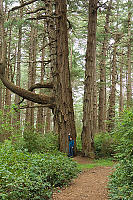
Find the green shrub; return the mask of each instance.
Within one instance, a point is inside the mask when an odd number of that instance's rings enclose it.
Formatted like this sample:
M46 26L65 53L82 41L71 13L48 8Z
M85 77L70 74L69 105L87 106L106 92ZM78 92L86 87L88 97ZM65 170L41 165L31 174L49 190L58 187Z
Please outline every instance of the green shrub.
M126 110L123 115L119 118L116 129L115 129L114 133L114 137L119 141L118 145L116 149L117 153L116 156L119 162L119 163L116 167L116 169L112 176L111 176L109 185L110 191L110 196L112 200L132 200L133 198L133 109L129 110Z
M19 122L16 119L16 114L13 108L10 108L10 111L6 113L6 115L5 116L1 110L0 111L0 121L2 121L2 123L0 127L0 141L4 142L3 141L8 138L9 140L9 137L12 141L16 149L20 149L22 150L26 149L30 152L34 152L32 153L39 152L48 152L57 151L59 147L58 140L58 135L51 132L52 133L44 134L44 135L38 132L37 131L36 129L28 125L28 124L24 127L20 126ZM11 117L16 121L16 123L14 122L12 126L11 121ZM9 109L8 106L7 109Z
M94 144L95 150L95 154L97 158L106 157L111 157L114 153L114 141L112 137L109 133L98 133L100 134L96 134L94 138Z
M115 171L112 175L110 179L109 188L110 190L109 195L112 200L132 200L133 198L133 155L132 158L128 159L123 159L125 160L120 161L120 163L116 165L116 167Z
M58 141L58 135L51 132L43 135L37 132L36 131L35 129L28 127L30 128L26 129L23 135L24 135L23 138L21 134L17 134L13 135L12 140L14 141L15 139L14 145L16 149L20 149L22 150L26 149L30 152L34 152L32 153L39 152L49 152L58 151L59 146Z
M1 145L0 152L0 199L5 200L19 200L17 199L26 200L45 200L50 199L52 192L53 188L62 186L70 183L71 179L77 175L78 171L76 163L66 156L60 153L54 154L44 153L46 154L37 153L39 154L34 154L15 149L11 143L11 141L7 141Z
M19 123L18 121L15 122L16 117L15 113L16 114L14 110L12 109L14 108L11 108L7 106L3 109L5 109L5 115L1 109L0 112L0 125L1 123L0 128L0 140L1 142L13 135L14 133L17 134L15 133L20 133L21 131L22 130L18 129ZM12 126L11 119L14 119L14 122Z

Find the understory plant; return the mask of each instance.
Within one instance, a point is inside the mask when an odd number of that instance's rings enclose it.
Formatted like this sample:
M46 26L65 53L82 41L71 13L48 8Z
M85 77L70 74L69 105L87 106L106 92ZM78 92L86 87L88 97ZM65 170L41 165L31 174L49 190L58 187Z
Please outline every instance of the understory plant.
M58 152L52 154L48 153L30 153L26 151L16 150L12 144L8 139L4 144L1 144L0 149L0 199L5 200L19 200L17 199L26 200L47 200L51 198L52 193L53 189L57 187L61 187L64 185L69 184L72 178L76 177L78 170L76 163L69 158L65 155Z
M129 109L131 110L125 110L125 112L121 116L117 122L117 126L114 132L114 136L119 142L118 141L118 145L116 148L116 153L117 151L116 158L117 158L119 162L116 166L116 168L110 179L109 187L110 189L110 198L113 200L132 200L133 198L133 109Z
M111 157L114 155L114 147L115 141L111 134L109 133L99 133L95 135L94 138L94 142L95 152L96 158L100 158Z

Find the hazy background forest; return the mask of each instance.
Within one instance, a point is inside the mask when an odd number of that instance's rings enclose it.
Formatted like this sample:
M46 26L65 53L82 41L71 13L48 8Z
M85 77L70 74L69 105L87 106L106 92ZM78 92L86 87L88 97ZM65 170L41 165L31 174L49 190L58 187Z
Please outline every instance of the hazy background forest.
M63 157L57 150L68 154L68 134L71 133L75 142L75 154L80 152L85 156L93 158L106 157L111 156L117 152L116 146L121 154L117 156L124 160L127 155L131 155L129 165L133 163L132 142L133 120L132 114L133 100L133 55L132 51L133 45L133 6L131 0L117 0L97 1L77 0L60 2L60 0L36 0L24 1L0 0L0 77L2 81L0 83L0 142L6 141L1 151L7 151L12 142L15 149L10 149L9 154L18 150L27 151L27 158L24 153L21 158L27 161L29 156L28 152L36 153L53 152L57 152L57 157L54 166L59 157L63 170L63 162L67 163L65 169L73 167L71 174L67 173L68 181L77 174L75 163ZM126 195L131 195L126 200L132 200L133 196L131 180ZM49 183L45 185L47 192L45 190L46 200L51 194ZM37 163L44 158L38 155L33 155L33 160ZM60 177L60 183L51 183L56 186L63 184L62 177ZM48 154L46 163L49 161L54 154ZM113 194L117 195L112 188L112 199L117 199ZM126 155L121 151L127 147ZM117 170L113 180L119 176ZM111 187L116 187L114 182L112 181ZM127 189L122 189L122 194ZM30 164L33 165L32 160L30 160ZM20 155L17 152L18 160ZM10 197L5 197L5 199L10 199ZM122 125L128 128L124 129ZM127 173L131 173L130 169ZM28 196L22 199L29 198Z

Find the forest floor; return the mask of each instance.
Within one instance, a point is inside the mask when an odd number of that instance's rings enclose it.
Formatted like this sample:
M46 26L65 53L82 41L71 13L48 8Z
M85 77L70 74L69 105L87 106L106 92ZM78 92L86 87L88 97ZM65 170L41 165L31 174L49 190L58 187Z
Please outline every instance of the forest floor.
M67 187L59 190L53 193L53 200L108 200L108 188L107 190L108 177L111 173L112 171L112 167L98 166L90 169L84 169L77 179L74 179L71 184ZM75 160L80 164L86 164L93 163L93 161L83 157L78 156L73 159Z

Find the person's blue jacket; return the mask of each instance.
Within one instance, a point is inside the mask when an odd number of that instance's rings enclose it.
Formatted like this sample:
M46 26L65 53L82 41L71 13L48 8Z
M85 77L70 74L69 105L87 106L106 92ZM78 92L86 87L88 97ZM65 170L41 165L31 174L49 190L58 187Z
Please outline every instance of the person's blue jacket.
M69 142L69 146L70 148L74 147L74 140L72 139L71 141L70 138L71 136L70 135L68 136Z
M69 146L69 155L67 156L73 157L74 153L74 140L72 139L73 140L69 139L72 137L69 135L68 134Z

